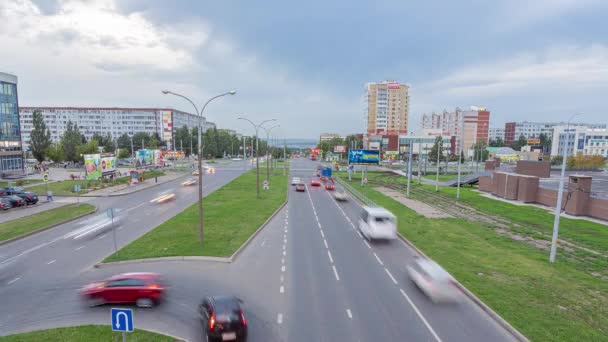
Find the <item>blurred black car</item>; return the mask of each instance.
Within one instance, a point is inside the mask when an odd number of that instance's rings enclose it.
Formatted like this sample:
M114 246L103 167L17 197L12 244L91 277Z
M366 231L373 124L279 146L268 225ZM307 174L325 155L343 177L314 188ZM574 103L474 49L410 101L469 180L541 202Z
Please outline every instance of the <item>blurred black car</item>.
M22 191L24 192L15 192L13 195L21 197L24 201L25 201L26 205L35 204L39 201L38 195L32 192Z
M233 296L214 296L204 298L199 308L203 330L205 330L208 341L247 341L247 322L241 307L241 300Z
M14 195L13 195L2 196L10 202L12 207L19 207L27 204L25 202L21 197Z
M7 210L13 207L11 203L8 199L0 197L0 209L3 210Z

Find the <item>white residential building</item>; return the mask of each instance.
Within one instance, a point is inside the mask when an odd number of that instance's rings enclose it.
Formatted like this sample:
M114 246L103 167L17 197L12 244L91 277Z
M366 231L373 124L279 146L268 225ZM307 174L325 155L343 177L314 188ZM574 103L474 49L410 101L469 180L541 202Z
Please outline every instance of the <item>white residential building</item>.
M504 141L505 130L504 127L490 127L488 131L488 136L490 141L494 140L494 141L498 140L498 138L502 139Z
M563 155L566 137L568 134L568 142L566 152L568 156L580 153L584 155L601 155L606 158L608 157L608 129L604 128L592 128L585 126L559 126L554 127L551 151L551 156Z

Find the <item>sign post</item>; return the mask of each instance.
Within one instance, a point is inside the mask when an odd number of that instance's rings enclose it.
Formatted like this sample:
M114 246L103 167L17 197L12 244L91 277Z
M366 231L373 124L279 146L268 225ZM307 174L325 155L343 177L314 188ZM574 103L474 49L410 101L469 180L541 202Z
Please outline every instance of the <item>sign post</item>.
M117 251L116 231L114 224L114 219L116 212L117 211L113 208L108 208L106 211L107 216L111 219L112 230L113 234L113 239L115 250L116 253Z
M132 309L112 308L111 311L111 322L113 331L118 331L122 332L122 338L123 342L126 342L126 332L134 332L133 319L133 313Z

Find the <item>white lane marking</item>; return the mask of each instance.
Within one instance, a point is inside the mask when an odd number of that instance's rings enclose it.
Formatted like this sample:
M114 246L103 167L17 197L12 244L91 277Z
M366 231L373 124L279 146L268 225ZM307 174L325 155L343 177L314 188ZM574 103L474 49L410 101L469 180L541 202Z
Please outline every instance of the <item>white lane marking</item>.
M383 263L376 253L375 252L373 253L377 260L380 264L381 265L383 266L384 265Z
M334 262L330 251L329 250L327 251L330 262L333 264Z
M78 247L74 250L77 251L85 247L85 245Z
M326 240L324 239L323 239L325 247L327 248L325 249L328 249L328 245Z
M283 316L280 312L277 316L277 322L278 324L282 324L283 320Z
M282 247L283 250L286 250L286 246L285 243Z
M117 230L122 230L124 228L121 226L117 228L119 229Z
M284 286L280 286L280 292L281 294L284 293Z
M403 289L399 289L401 293L412 307L418 316L423 322L427 328L431 333L437 342L442 342L442 341L432 327L424 317L409 297L404 291Z
M260 246L263 247L266 241L267 240L263 240Z
M321 235L324 239L325 238L323 230L320 230Z
M397 284L397 281L390 272L387 268L384 268L384 269L388 275L394 283L395 284Z
M336 269L335 265L332 265L333 271L335 275L336 279L337 280L339 281L340 279Z
M365 243L370 250L371 248L371 247L367 241L365 239L364 241Z
M136 206L125 210L125 212L128 212L136 209L146 204L147 203L142 203Z
M284 249L283 253L284 257L286 255L286 251Z
M97 238L101 239L105 237L107 235L105 234L102 235Z
M20 277L18 277L14 279L8 282L7 281L7 285L9 285L19 280L20 279L22 278Z
M281 283L285 282L284 281L284 277L282 274L280 278Z
M47 262L47 266L48 265L52 264L56 262L56 260L49 260L51 261Z
M318 224L319 229L322 229L322 227L319 221Z
M283 241L285 242L283 243L287 243L287 239L285 237Z
M285 259L283 257L281 261L282 263L283 265L285 263Z
M357 230L358 235L363 239L363 235L358 231Z
M281 271L284 272L285 272L286 268L284 265L281 267Z
M349 318L352 319L352 313L350 309L346 309L346 312Z

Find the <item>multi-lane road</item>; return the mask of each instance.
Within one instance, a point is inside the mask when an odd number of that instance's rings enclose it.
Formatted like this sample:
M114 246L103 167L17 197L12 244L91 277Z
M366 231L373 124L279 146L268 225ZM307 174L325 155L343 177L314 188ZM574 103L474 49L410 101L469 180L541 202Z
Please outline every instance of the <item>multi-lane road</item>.
M511 336L475 305L467 300L457 305L440 305L431 303L406 277L406 266L413 260L414 252L398 239L389 243L369 243L355 230L361 207L355 200L337 204L326 189L307 186L305 193L297 193L290 187L288 203L251 242L233 263L201 261L169 261L93 268L95 264L114 251L111 235L101 235L80 244L62 238L79 227L83 222L77 221L1 247L0 254L19 256L25 266L18 280L0 284L0 335L49 327L91 323L110 325L109 307L88 308L83 306L77 295L77 289L87 282L127 271L153 271L163 273L170 283L167 300L157 308L135 310L136 327L162 332L193 341L202 340L204 336L196 312L196 305L204 295L233 294L244 300L249 324L250 341L501 341L514 340ZM127 244L196 200L196 188L180 188L179 180L123 197L98 199L95 204L101 208L119 207L128 211L118 235L119 247ZM206 178L207 191L215 189L241 173L239 164L229 170L219 168L216 174ZM290 175L301 177L308 185L317 164L305 159L292 159ZM159 194L177 188L177 200L163 205L150 204L149 200Z

